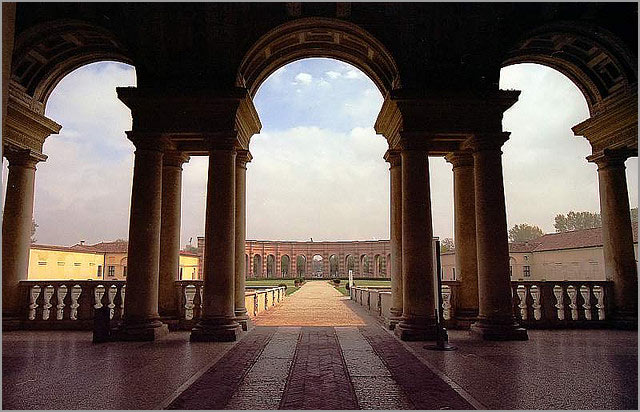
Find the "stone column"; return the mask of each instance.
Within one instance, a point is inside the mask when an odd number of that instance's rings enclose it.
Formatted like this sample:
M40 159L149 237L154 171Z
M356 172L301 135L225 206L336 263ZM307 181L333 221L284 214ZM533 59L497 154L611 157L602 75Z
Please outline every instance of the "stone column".
M419 148L403 147L401 154L402 194L402 250L403 312L401 321L395 326L395 333L403 340L432 340L436 338L437 334L435 310L432 239L433 235L430 194L429 171L427 151Z
M236 320L234 310L235 268L235 194L236 154L233 144L214 146L209 153L209 163L205 231L205 247L203 312L201 320L192 331L190 341L235 341L242 328Z
M391 274L390 272L391 281L392 305L390 309L389 329L394 329L396 325L402 317L403 305L402 253L402 180L401 157L399 151L392 150L388 150L385 155L385 159L390 165L390 232L391 264Z
M637 329L638 293L638 278L633 246L633 236L630 215L628 194L624 161L633 154L627 150L605 150L602 154L588 157L589 160L597 164L602 224L602 233L605 274L607 280L613 280L613 319L616 327Z
M161 317L176 320L178 316L181 300L175 283L179 278L181 207L182 164L189 161L189 156L177 151L168 151L163 155L162 176L161 228L160 239L160 247L161 257L159 269L159 294L158 300L159 313Z
M236 191L235 196L235 286L235 315L243 330L248 330L250 322L245 305L245 250L246 228L246 175L247 163L251 161L252 157L248 150L238 150L236 155L235 182Z
M476 320L478 313L478 285L477 262L476 229L475 209L474 168L472 152L453 152L446 156L446 160L453 165L454 203L455 263L456 272L460 281L459 295L457 297L457 306L455 310L455 322L457 327L467 328Z
M34 201L34 187L36 166L37 162L46 160L46 156L27 149L23 150L5 147L4 154L9 163L9 169L2 225L2 286L3 324L7 326L8 322L17 321L25 311L27 302L21 299L19 287L19 281L27 279Z
M473 152L475 181L476 236L477 250L479 307L478 321L471 326L471 331L488 340L528 340L527 330L519 327L512 313L512 296L509 266L508 241L503 178L500 147L508 139L509 133L501 133L478 135L469 138L470 146Z
M132 340L141 341L154 340L168 332L167 325L160 321L158 310L161 208L162 198L162 178L163 154L168 142L160 137L129 132L128 137L136 146L135 154L130 216L128 252L128 271L126 285L126 294L123 325L116 333L116 337L121 340Z

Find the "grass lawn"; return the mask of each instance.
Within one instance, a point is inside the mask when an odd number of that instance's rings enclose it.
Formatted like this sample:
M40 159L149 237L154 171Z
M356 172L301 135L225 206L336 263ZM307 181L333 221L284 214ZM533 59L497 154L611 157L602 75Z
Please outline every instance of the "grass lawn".
M252 279L250 280L246 280L246 286L256 286L275 287L283 283L287 286L286 293L287 296L300 289L294 286L294 279Z
M388 280L368 280L354 279L354 282L355 286L368 287L391 287L391 282Z

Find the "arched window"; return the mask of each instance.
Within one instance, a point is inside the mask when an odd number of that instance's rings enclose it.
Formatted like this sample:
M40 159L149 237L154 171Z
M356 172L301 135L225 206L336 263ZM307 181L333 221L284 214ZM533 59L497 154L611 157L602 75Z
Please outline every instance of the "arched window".
M290 259L288 255L283 255L281 258L281 278L285 278L289 277L290 265Z
M257 254L255 254L253 260L253 271L254 277L262 277L262 259L261 255Z
M298 255L296 259L296 272L298 277L304 277L306 274L306 257L303 255Z

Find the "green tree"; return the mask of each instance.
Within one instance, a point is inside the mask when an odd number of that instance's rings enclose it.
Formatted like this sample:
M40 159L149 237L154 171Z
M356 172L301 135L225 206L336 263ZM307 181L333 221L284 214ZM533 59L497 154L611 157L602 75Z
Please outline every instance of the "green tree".
M525 223L519 225L515 225L508 231L509 237L510 242L525 242L530 240L535 239L544 235L543 231L539 227Z
M39 227L40 226L36 223L35 219L32 219L31 234L30 238L31 242L31 243L35 243L37 240L36 236L35 238L37 227Z
M577 212L571 211L566 215L560 214L556 216L554 226L557 232L563 232L587 229L602 227L601 217L599 213L594 213L586 211L582 212Z
M635 208L630 209L631 218L631 222L634 223L634 222L638 222L638 209L637 207Z
M454 250L454 242L452 238L444 238L440 243L440 252L443 253L448 252Z
M189 244L187 244L186 246L185 244L184 251L186 252L193 253L197 254L198 252L198 248L193 246Z

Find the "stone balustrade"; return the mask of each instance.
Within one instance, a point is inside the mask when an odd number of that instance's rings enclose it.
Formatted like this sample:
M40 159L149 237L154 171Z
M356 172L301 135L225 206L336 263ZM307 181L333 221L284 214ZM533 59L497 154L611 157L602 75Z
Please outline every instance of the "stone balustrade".
M104 306L109 307L111 320L116 322L122 319L127 281L81 281L67 280L61 281L31 280L20 282L20 288L24 303L24 309L22 326L26 329L52 329L91 330L93 326L94 311ZM190 330L200 318L202 311L203 281L199 280L184 280L175 282L180 304L177 328ZM247 290L245 294L245 303L249 316L253 317L283 301L286 287L271 287L273 288Z
M550 281L515 281L511 283L514 314L520 324L528 328L556 328L607 327L607 317L611 310L612 282L600 281L562 281L558 282ZM355 286L350 289L350 299L363 306L378 317L381 322L388 323L392 301L390 288L374 288L360 287ZM443 281L442 291L443 301L443 316L448 327L455 327L454 323L458 292L460 286L458 281Z

